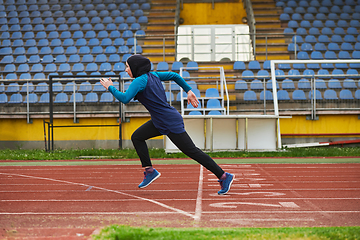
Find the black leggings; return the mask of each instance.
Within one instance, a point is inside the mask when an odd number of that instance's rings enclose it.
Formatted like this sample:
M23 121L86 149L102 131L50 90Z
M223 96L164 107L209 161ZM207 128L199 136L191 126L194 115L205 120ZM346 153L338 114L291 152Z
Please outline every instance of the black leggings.
M185 154L196 161L214 174L220 179L224 172L211 157L195 146L195 145L187 133L188 132L184 132L179 134L171 133L167 135L172 142ZM156 128L151 120L150 120L144 124L137 129L132 135L131 139L142 164L142 167L152 166L147 145L145 141L151 138L162 135Z

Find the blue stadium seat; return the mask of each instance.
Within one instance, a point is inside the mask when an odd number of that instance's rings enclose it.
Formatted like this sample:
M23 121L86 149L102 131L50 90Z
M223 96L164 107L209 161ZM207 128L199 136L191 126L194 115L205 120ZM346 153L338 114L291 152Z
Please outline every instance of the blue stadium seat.
M331 89L327 89L326 91L325 89L324 95L324 99L327 100L336 100L338 99L337 95L335 91Z
M305 38L305 42L310 43L316 43L317 41L318 40L314 37L316 36L311 35L307 35Z
M75 73L79 72L83 72L85 69L84 65L81 63L75 63L72 68L72 72L77 72Z
M40 97L39 103L49 103L49 93L43 93Z
M222 115L222 113L220 111L216 110L212 110L208 112L208 115Z
M94 62L94 60L93 55L89 54L85 55L84 55L81 61L83 63L90 63Z
M301 50L307 52L313 51L313 49L312 44L311 44L308 42L304 43L301 45Z
M197 85L195 81L189 80L187 81L186 81L192 89L197 89Z
M286 101L290 100L290 98L288 92L285 90L279 90L277 93L278 100L281 101Z
M22 95L18 93L14 93L16 94L12 94L10 97L10 99L8 103L15 104L21 103L23 102Z
M282 81L282 89L287 89L291 90L296 88L295 87L294 82L290 79L286 79Z
M257 78L262 80L263 79L269 79L270 77L269 72L266 70L259 70L257 73Z
M292 95L292 99L295 100L306 100L306 98L305 94L303 90L294 90L294 91Z
M300 60L309 60L310 59L308 53L304 51L300 51L302 52L299 52L297 58Z
M256 93L254 92L255 91L249 90L245 92L244 95L244 101L256 101L257 99Z
M48 73L52 73L57 71L57 67L56 64L52 63L48 64L45 66L44 72Z
M338 44L334 42L332 42L328 44L328 50L331 51L340 51L340 48Z
M205 93L205 97L219 97L219 93L218 89L214 88L210 88L206 89Z
M174 71L180 71L180 68L183 67L183 63L179 61L174 61L171 67L171 70Z
M311 89L310 81L307 79L303 78L299 80L298 83L298 89L307 90Z
M70 72L70 64L66 63L61 63L63 64L60 64L58 71L59 73L63 73Z
M79 63L80 61L80 56L79 55L75 53L75 54L70 55L68 61L68 63Z
M122 54L130 53L128 52L130 51L128 46L122 45L124 46L120 46L118 49L117 53Z
M82 94L77 92L77 93L74 94L74 92L70 97L70 98L69 102L72 103L74 102L74 98L76 103L83 102L83 96Z
M352 51L354 50L352 44L351 44L348 42L343 42L340 47L342 51ZM346 41L345 39L344 37L344 41Z
M33 92L34 90L34 86L32 82L28 82L30 83L24 83L21 88L20 92L25 93L28 91L29 91L29 93ZM20 79L24 80L27 79L31 79L31 78L30 74L26 73L20 76Z
M104 94L103 92L100 98L100 101L98 102L103 102L101 103L108 102L113 102L113 95L109 92L105 92Z
M94 86L93 92L104 92L106 89L102 86L100 82L96 82Z
M186 67L190 67L191 68L186 70L191 71L194 70L192 71L197 71L198 70L198 66L197 62L193 61L191 61L187 63Z
M55 98L54 103L67 103L68 101L68 97L66 93L61 93L57 94Z
M253 72L249 70L246 70L242 72L242 78L245 79L251 80L254 79L254 74Z
M339 35L332 35L331 40L332 43L342 43L343 41L342 37Z
M44 82L39 83L37 84L35 89L34 92L37 93L48 92L48 84Z
M169 66L167 62L159 62L157 65L157 71L167 71L169 70Z
M118 62L116 63L115 63L113 67L113 71L117 72L121 72L125 71L125 64L122 62Z
M255 61L250 61L248 65L248 69L251 70L259 70L261 69L260 65L258 61L254 60Z
M306 69L305 71L304 69L303 75L305 75L311 77L315 75L315 73L313 69Z
M90 92L92 90L92 86L91 86L90 82L86 81L87 82L82 82L79 87L78 92Z
M25 98L24 103L28 103L26 102L33 103L37 103L38 101L38 96L34 93L30 93L30 94L25 96Z
M2 93L1 95L0 93L0 104L7 103L8 102L8 98L6 94Z
M43 72L43 68L42 64L38 63L40 64L34 64L31 69L30 72L33 73L38 73Z
M25 55L18 55L13 63L18 64L25 64L23 63L34 64L39 62L33 62L31 61L36 60L36 56L39 56L37 55L30 56L29 61ZM13 56L6 56L3 58L7 57L11 57L13 60Z
M122 60L121 60L124 64L127 60L131 55L132 54L130 54L125 54L122 56Z
M235 61L233 65L233 69L236 70L246 70L246 67L244 62L242 61Z
M348 75L358 75L359 74L357 70L355 69L348 69L346 73ZM351 78L360 78L359 76L351 76ZM349 63L350 67L352 67L351 64L350 65ZM357 68L360 69L360 67Z
M285 79L285 75L284 71L280 69L276 69L275 71L275 75L277 79L281 80Z
M325 59L337 59L336 53L333 51L326 51L324 55L325 57Z
M263 62L263 69L266 70L271 70L270 61L271 60L267 60Z
M340 78L345 78L345 76L338 76L340 75L344 75L344 73L342 69L334 69L332 73L333 77Z
M315 89L327 89L327 87L325 81L322 79L316 79L315 84Z
M30 69L28 64L24 63L25 64L20 64L18 67L18 68L17 72L20 73L25 73L29 72L29 68Z
M360 100L360 89L359 89L357 91L356 89L354 96L355 94L355 99Z
M316 36L320 35L320 32L318 28L313 27L309 29L309 34L312 35Z
M7 65L5 64L10 64L14 63L14 56L13 58L12 54L10 55L5 55L1 61L0 62L2 64ZM26 56L22 56L25 57L26 60ZM2 55L1 53L0 55Z
M166 92L168 91L165 92L166 98L168 102L176 100L174 98L174 94L171 92Z
M278 66L279 69L282 70L290 70L291 68L290 64L286 63L279 63Z
M235 90L248 90L248 88L247 83L243 80L237 80L235 83Z
M112 69L112 67L110 63L104 62L103 64L102 62L99 68L99 71L102 72L110 72Z
M98 102L98 95L96 93L92 92L86 94L84 102L87 103L91 103Z
M94 72L98 71L98 67L96 63L88 63L86 66L85 71L88 72Z
M220 100L216 99L209 99L206 104L206 108L222 108L221 105Z
M268 101L273 101L273 96L271 91L267 90L265 90L265 100ZM264 98L264 91L261 91L260 96L260 100L262 100L263 102Z
M74 84L75 86L75 90L76 92L78 87L74 83L74 82L69 82L65 84L64 92L74 92Z
M11 83L9 84L7 89L4 91L7 93L15 93L19 92L20 88L19 84L15 82L16 83Z
M80 47L79 51L79 55L83 55L90 54L90 52L91 52L89 47L87 46L84 46ZM94 54L94 50L96 47L96 53L99 54L103 52L98 49L99 48L103 49L99 46L97 46L93 48L93 50L92 54Z
M300 76L300 72L296 69L290 69L288 72L288 77L292 79L300 79L299 74Z
M18 79L17 75L14 73L10 73L6 75L5 79Z
M342 89L344 90L341 90L339 94L339 98L342 100L352 100L355 98L352 96L352 92L351 91L347 89Z

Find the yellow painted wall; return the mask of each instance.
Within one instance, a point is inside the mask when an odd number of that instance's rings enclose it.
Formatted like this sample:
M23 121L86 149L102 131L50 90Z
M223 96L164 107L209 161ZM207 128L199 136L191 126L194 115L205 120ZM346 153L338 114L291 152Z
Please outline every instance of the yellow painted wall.
M351 133L360 133L360 120L358 119L358 115L320 115L318 120L314 121L310 120L306 120L306 116L293 116L290 118L280 119L280 128L281 134L321 134Z
M180 18L184 19L184 25L199 25L204 24L208 25L213 24L242 24L242 18L247 16L243 4L244 3L240 0L237 2L221 2L223 3L216 2L213 9L211 3L184 3L183 8L180 13Z
M33 124L27 124L26 119L0 119L0 141L44 141L43 123L43 119L33 119ZM78 128L70 127L68 128L54 128L54 140L64 141L69 140L118 140L119 134L119 127L82 127ZM79 119L79 123L73 123L73 119L54 119L54 126L60 126L99 125L117 125L117 118L85 118ZM133 132L142 124L149 120L149 118L131 118L130 123L123 123L123 140L130 140ZM155 139L163 139L159 137ZM50 121L47 118L46 121Z

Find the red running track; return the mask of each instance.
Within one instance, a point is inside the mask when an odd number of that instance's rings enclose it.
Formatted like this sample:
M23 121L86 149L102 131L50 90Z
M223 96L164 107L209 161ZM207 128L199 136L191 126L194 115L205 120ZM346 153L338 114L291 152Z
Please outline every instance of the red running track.
M139 166L127 165L77 166L0 166L0 224L3 237L11 235L15 237L28 236L37 236L49 234L61 236L65 239L79 239L90 235L94 229L111 224L121 224L135 226L164 227L258 227L327 226L360 226L360 164L236 164L220 165L224 170L235 174L235 180L230 192L223 196L217 196L220 187L215 176L199 165L156 165L157 170L162 173L161 177L145 189L138 189L137 185L142 181L143 172Z

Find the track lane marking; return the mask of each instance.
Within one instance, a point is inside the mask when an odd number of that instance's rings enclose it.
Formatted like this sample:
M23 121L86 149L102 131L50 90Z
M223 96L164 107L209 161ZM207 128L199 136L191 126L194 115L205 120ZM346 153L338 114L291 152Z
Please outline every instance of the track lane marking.
M203 184L203 167L200 165L199 181L198 188L197 196L196 201L195 215L194 219L195 221L195 227L199 227L199 223L201 218L202 206L202 202Z
M192 218L195 219L195 215L191 214L187 212L167 205L157 201L150 199L145 198L130 194L114 190L104 188L95 186L92 187L95 189L97 189L109 192L111 192L127 196L145 201L153 203L157 205L173 211L178 213ZM54 179L41 177L18 174L0 173L0 175L14 176L18 176L27 178L43 180L50 181L65 183L72 185L75 185L89 187L91 186L86 184L80 183L76 183L63 180Z

